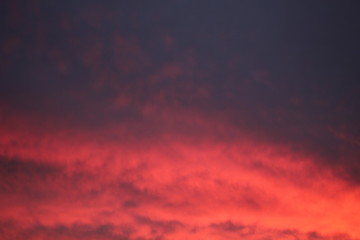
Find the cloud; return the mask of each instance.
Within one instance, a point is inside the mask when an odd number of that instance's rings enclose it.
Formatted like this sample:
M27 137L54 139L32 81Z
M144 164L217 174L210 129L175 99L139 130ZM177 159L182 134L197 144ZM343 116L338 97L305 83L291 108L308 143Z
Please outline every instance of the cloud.
M312 54L317 48L305 44L321 38L315 28L326 29L317 21L308 32L299 27L300 41L294 38L291 24L304 22L296 7L287 5L269 8L247 3L206 4L180 2L136 3L64 2L60 3L32 2L23 6L16 1L2 3L8 10L1 25L7 30L1 41L0 71L2 80L0 84L0 216L2 237L6 239L177 239L325 239L338 240L359 238L359 167L358 135L357 86L345 70L337 72L335 64ZM310 20L319 15L309 12ZM352 70L347 65L340 68ZM343 78L344 84L337 84Z
M28 228L25 228L13 222L7 221L9 222L1 222L0 226L0 230L1 236L4 240L17 239L37 239L41 238L62 239L101 239L106 240L117 239L126 240L130 239L128 234L125 229L123 232L120 230L115 230L114 226L108 225L98 225L76 224L68 226L64 225L49 226L43 225L35 225Z
M235 239L239 238L252 240L261 238L268 239L279 239L286 240L290 239L303 240L323 239L324 240L352 240L349 236L343 234L327 235L322 235L317 232L302 232L295 230L290 230L286 229L282 230L266 229L256 226L246 226L233 223L229 221L226 222L214 223L208 226L193 226L185 225L176 221L158 221L145 217L137 216L136 221L137 225L126 224L122 225L100 224L87 224L77 223L69 225L57 224L52 226L37 224L29 226L23 226L13 221L2 221L0 224L0 235L4 240L13 239L36 239L40 238L63 239L101 239L105 240L118 239L124 240L153 239L183 239L184 236L190 239L197 239L200 237L207 237L213 239Z

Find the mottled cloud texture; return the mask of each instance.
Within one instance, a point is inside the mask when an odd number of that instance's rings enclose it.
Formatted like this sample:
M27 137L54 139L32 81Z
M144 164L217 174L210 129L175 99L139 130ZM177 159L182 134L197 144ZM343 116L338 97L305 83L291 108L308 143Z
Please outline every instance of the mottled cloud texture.
M360 126L359 43L359 7L354 3L330 3L326 1L191 1L186 0L162 1L32 1L9 0L1 2L0 87L0 239L38 240L42 239L67 240L184 240L221 240L225 239L268 240L355 240L360 238Z

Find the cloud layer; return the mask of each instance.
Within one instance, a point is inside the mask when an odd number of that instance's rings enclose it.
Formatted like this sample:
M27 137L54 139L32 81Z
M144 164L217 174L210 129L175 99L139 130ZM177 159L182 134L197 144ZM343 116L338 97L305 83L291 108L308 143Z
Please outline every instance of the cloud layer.
M359 21L351 7L301 3L257 3L168 1L130 3L66 1L62 3L7 1L2 3L4 35L1 39L0 130L0 233L1 239L121 239L126 240L159 239L245 239L354 240L360 238L360 203L359 94L358 73L350 50L357 51L356 35L351 32Z

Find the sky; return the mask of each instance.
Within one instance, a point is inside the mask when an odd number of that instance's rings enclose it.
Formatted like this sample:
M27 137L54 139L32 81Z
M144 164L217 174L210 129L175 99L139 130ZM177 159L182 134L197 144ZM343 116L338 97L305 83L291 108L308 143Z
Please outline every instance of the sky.
M9 240L239 240L360 240L360 16L360 4L355 1L180 0L128 1L72 0L56 1L34 0L3 0L0 7L0 239Z

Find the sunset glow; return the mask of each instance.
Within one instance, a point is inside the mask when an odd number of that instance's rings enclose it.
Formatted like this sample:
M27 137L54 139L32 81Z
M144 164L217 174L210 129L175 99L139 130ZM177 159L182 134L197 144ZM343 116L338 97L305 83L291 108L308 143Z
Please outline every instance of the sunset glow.
M2 27L0 67L0 239L9 240L89 240L238 240L360 240L360 92L358 64L360 36L358 32L360 21L357 6L337 5L322 1L315 4L310 1L191 1L185 0L163 1L8 1L1 3Z

